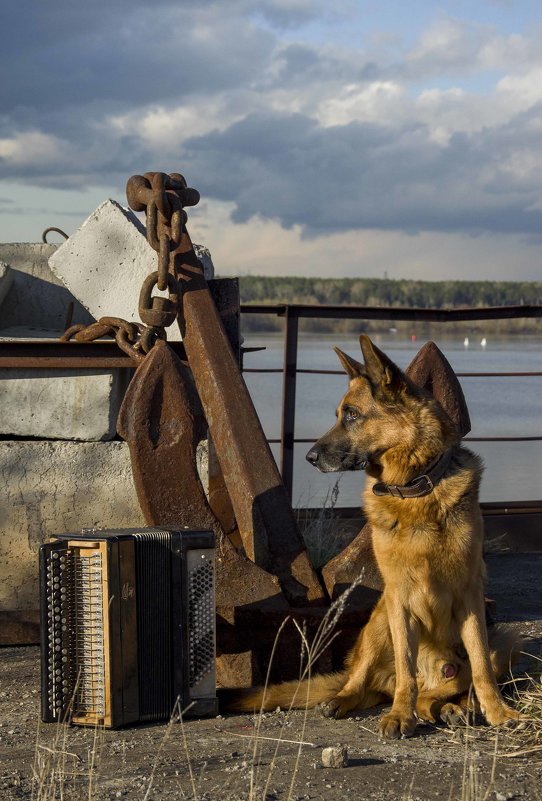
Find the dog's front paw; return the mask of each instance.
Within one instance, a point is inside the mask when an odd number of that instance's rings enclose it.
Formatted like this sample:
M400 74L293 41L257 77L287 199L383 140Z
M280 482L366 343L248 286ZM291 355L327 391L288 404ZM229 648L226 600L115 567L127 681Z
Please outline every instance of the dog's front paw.
M393 711L382 716L379 723L379 734L382 739L398 739L402 737L411 737L415 730L417 722L416 717L396 714Z

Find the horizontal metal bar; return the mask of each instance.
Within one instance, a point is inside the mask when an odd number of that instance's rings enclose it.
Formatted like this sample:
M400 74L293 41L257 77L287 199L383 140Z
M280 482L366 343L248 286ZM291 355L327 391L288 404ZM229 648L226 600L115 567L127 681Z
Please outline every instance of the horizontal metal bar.
M464 377L466 378L477 377L542 377L542 372L528 371L520 372L455 372L456 377ZM295 371L299 374L330 375L345 375L344 370L321 370L300 368ZM282 373L281 368L244 368L242 372L249 373Z
M115 358L95 357L4 357L0 356L0 368L25 369L59 369L63 370L100 369L106 370L111 369L128 367L129 368L137 367L138 363L127 356Z
M506 501L502 502L490 501L480 503L481 511L484 516L523 515L538 514L542 513L542 500L526 500L524 501ZM340 518L356 518L364 516L364 510L359 507L337 507L333 509L333 514ZM307 507L301 510L303 514L316 516L322 513L321 507Z
M273 373L277 374L278 373L283 374L283 368L247 368L243 367L243 373ZM299 370L295 372L300 372Z
M12 340L0 341L0 368L25 369L61 369L65 370L131 368L137 367L137 363L121 350L113 340L101 340L85 343L72 341L66 342L51 340L26 340L22 341ZM184 348L181 342L168 343L181 359L186 360Z
M478 308L450 309L441 309L336 305L286 304L241 304L241 314L269 314L277 316L285 316L287 307L289 316L295 315L302 318L376 319L439 322L470 321L521 318L542 318L542 305L501 306Z
M515 436L511 437L464 437L461 441L468 442L513 442L536 441L542 441L542 436ZM309 444L314 443L318 436L317 434L314 438L294 438L293 440L294 444ZM271 444L276 444L281 442L281 439L277 438L271 438L266 441Z

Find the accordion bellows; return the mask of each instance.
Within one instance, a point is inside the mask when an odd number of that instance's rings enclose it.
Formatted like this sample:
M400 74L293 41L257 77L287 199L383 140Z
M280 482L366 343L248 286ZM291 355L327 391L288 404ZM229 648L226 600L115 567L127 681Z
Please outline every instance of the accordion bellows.
M215 662L214 533L207 531L172 531L154 528L121 530L83 529L82 534L60 534L40 548L42 720L48 722L68 720L79 725L102 725L113 728L138 722L167 720L175 710L189 716L216 715Z

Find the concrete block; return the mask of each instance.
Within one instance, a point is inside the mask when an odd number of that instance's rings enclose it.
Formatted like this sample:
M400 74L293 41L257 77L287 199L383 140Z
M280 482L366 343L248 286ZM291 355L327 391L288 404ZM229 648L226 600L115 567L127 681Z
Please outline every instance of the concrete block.
M134 322L139 322L138 307L140 289L144 279L157 269L157 256L146 241L146 229L136 215L113 200L107 200L96 209L77 231L50 256L49 266L96 319L105 316L119 317ZM206 278L213 278L212 263L207 248L200 248ZM180 340L182 336L175 322L167 331L170 341ZM155 295L166 294L154 290Z
M0 261L0 307L7 293L11 286L13 278L13 274L8 265Z
M133 484L128 446L121 442L84 443L0 440L0 612L38 609L38 546L55 533L104 526L127 527L144 525Z
M48 259L57 249L57 244L9 243L0 245L0 261L9 266L12 281L0 310L0 329L16 326L33 326L39 329L49 329L59 333L64 330L69 306L73 302L73 323L89 324L95 320L84 307L78 302L61 281L53 274L48 265Z
M111 370L83 369L79 370L0 368L0 435L69 440L97 441L113 439L116 435L116 420L120 406L133 371L127 368ZM1 339L13 339L14 332L18 332L20 338L38 342L48 338L47 332L28 331L24 337L24 329L6 329Z

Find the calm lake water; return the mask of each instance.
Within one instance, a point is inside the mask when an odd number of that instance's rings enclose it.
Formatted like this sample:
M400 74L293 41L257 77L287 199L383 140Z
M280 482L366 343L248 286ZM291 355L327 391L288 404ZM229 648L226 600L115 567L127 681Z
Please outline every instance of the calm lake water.
M471 437L508 436L542 436L542 377L461 377L460 381L467 401L472 425ZM483 457L485 465L481 496L482 501L534 500L542 497L542 442L493 443L472 442L467 445ZM465 348L462 336L434 339L456 372L501 372L542 371L542 342L538 337L488 338L486 348L481 346L480 337L470 337L469 347ZM298 375L295 437L316 439L333 425L336 405L347 386L346 376ZM305 461L305 455L310 445L296 444L293 501L295 506L320 506L340 475L338 506L357 506L364 481L364 472L322 475ZM280 437L281 374L245 373L245 378L268 439ZM332 347L336 345L356 358L360 357L358 337L324 337L320 335L300 335L298 367L308 369L341 369ZM245 368L282 368L283 338L279 335L249 335L245 337L244 347L266 347L265 351L245 355ZM402 369L407 366L423 344L422 339L414 343L391 334L384 336L373 335L374 340ZM273 452L278 461L279 445L272 445Z

